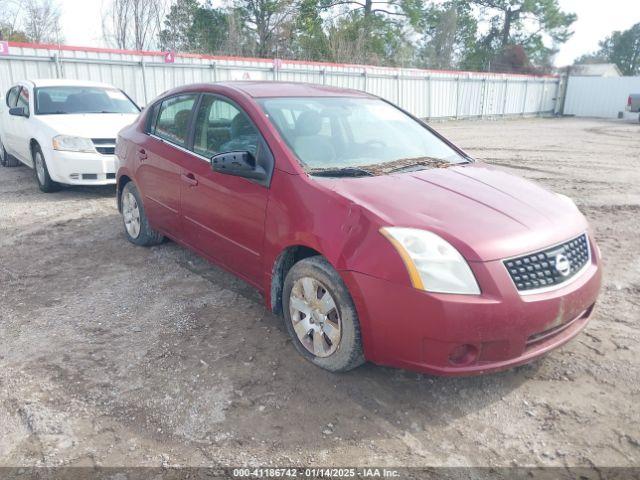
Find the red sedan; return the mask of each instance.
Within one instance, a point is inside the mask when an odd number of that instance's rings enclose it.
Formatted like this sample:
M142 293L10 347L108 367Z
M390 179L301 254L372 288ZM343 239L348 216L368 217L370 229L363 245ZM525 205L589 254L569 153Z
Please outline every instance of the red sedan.
M347 371L366 361L444 375L484 373L527 363L570 340L587 324L601 284L600 253L584 217L567 197L473 159L416 118L380 98L362 92L310 85L267 82L233 82L185 86L165 93L149 105L134 124L121 131L116 145L120 166L117 176L119 205L128 239L138 245L154 245L168 237L241 277L261 291L268 308L282 316L296 349L314 364L331 371Z

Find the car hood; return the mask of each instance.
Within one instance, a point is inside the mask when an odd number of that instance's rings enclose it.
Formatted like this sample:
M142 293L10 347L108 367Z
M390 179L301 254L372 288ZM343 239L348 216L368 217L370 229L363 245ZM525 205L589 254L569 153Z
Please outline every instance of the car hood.
M59 115L37 115L37 119L58 134L75 136L89 138L116 138L119 131L124 127L132 123L137 118L138 114L63 114Z
M370 177L330 179L329 186L332 190L377 216L381 226L399 226L427 229L450 241L468 261L487 261L505 258L541 249L566 240L587 230L588 224L573 202L532 182L478 162L465 165Z

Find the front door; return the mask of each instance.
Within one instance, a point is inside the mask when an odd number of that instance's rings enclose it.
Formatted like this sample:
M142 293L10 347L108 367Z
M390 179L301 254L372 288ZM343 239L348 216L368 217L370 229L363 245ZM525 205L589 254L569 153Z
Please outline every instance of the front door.
M269 192L269 188L247 179L213 172L209 160L214 154L232 151L249 151L255 156L267 154L266 146L257 129L242 110L231 102L218 96L205 94L202 98L195 118L192 149L194 154L183 163L182 200L181 204L186 242L206 256L225 266L255 285L261 285L262 268L261 264L265 215Z
M177 239L181 239L180 198L182 163L190 154L185 151L188 140L189 125L197 97L194 93L167 98L157 107L158 111L151 111L152 119L148 127L145 141L135 146L135 158L138 165L136 175L143 198L144 205L148 219L153 227Z
M16 106L23 109L27 116L25 117L11 117L15 119L13 123L16 143L15 148L17 157L27 162L27 164L32 164L31 147L30 143L31 133L29 128L28 119L33 113L30 107L30 94L29 89L25 86L23 86L19 93Z
M14 116L9 114L9 108L20 107L24 108L28 115L30 114L29 105L29 94L26 87L17 86L12 88L7 98L6 126L5 139L6 141L5 148L9 153L30 165L32 161L29 150L29 132L27 126L27 118L19 116Z

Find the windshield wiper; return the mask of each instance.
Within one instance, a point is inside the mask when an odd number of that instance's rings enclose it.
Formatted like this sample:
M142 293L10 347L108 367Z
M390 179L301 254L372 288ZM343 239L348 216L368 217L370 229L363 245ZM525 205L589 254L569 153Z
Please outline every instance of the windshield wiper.
M307 172L311 175L315 176L330 177L350 177L373 176L373 173L365 169L358 167L345 167L341 168L318 168L308 169Z

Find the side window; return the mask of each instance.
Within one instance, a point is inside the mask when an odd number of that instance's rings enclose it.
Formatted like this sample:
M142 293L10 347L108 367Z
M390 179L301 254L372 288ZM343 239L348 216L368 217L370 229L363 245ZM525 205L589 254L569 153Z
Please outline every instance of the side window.
M258 148L259 133L246 114L231 103L211 95L204 95L196 117L194 142L193 151L208 158L216 154L232 151L249 151L256 156Z
M189 121L191 117L191 112L197 95L181 95L170 98L162 102L153 131L154 134L173 143L185 147L187 142Z
M15 108L17 99L20 88L19 86L15 86L8 91L6 98L6 102L8 107L11 108Z
M19 93L17 100L16 106L18 107L22 107L27 115L31 114L30 113L29 104L29 92L27 88L26 87L22 87Z
M154 133L158 111L160 107L161 103L159 102L149 108L147 115L145 126L145 133Z

